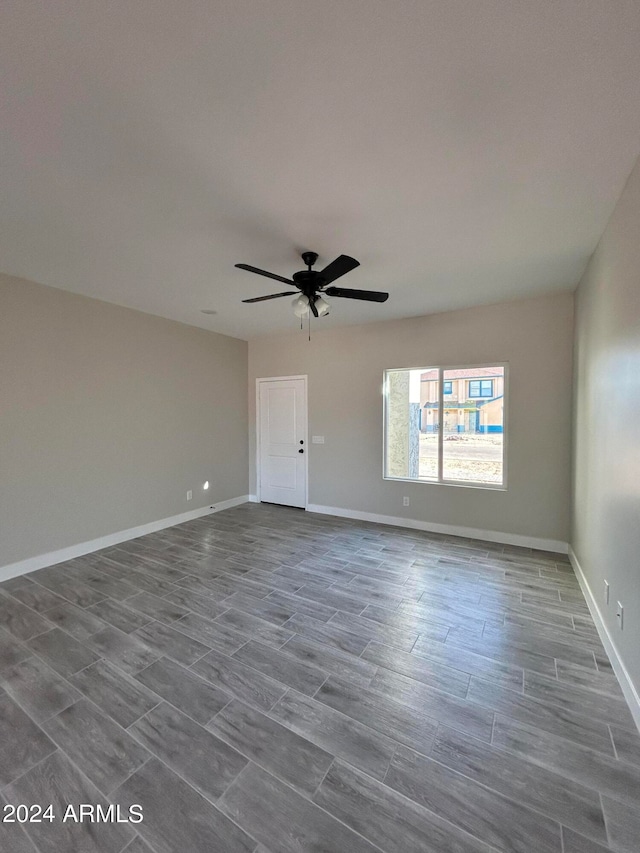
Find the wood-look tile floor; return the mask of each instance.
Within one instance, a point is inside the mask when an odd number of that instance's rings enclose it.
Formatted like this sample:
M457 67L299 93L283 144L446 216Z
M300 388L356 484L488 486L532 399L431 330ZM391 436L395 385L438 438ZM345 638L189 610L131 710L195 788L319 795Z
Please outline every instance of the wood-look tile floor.
M314 515L281 507L247 504L0 584L0 797L5 803L53 805L55 823L0 823L0 850L10 853L121 853L303 853L492 853L587 853L640 851L640 739L568 561L561 556ZM118 804L125 817L131 804L142 805L143 823L63 823L60 819L68 803Z

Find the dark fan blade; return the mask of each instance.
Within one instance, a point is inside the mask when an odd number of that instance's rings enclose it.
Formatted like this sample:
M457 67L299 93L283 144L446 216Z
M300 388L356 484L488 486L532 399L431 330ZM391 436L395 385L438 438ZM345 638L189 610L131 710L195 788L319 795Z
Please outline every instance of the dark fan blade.
M309 302L309 306L313 315L317 318L319 316L317 308L315 304L315 299L311 299Z
M278 281L286 283L292 286L296 286L294 281L286 278L246 264L236 264L235 267L267 277Z
M295 292L292 291L288 292L284 292L253 298L242 300L243 303L254 303L268 300L281 297L289 296L293 296L300 295Z
M341 255L337 258L320 272L324 285L329 284L360 265L358 261L346 255Z
M361 290L338 288L340 287L330 287L323 291L327 296L334 297L340 297L366 301L378 302L380 303L384 302L388 299L389 294L385 292L380 292Z

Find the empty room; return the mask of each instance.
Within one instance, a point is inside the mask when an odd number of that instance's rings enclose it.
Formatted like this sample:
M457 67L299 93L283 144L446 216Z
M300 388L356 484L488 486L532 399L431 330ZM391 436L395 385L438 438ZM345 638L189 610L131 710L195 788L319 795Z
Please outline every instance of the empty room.
M0 853L640 853L640 3L636 0L265 0L4 0L0 22Z

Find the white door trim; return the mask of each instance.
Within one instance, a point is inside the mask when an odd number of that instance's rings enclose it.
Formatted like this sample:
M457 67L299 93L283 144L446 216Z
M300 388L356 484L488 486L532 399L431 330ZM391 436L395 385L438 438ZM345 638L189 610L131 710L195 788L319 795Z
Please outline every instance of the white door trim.
M280 381L303 380L304 384L304 405L306 416L306 433L304 437L305 445L305 511L308 507L309 503L309 467L308 463L309 457L308 423L308 375L298 375L267 377L256 378L256 419L255 423L256 441L255 473L256 475L256 501L261 502L260 464L261 454L260 431L260 387L261 383Z

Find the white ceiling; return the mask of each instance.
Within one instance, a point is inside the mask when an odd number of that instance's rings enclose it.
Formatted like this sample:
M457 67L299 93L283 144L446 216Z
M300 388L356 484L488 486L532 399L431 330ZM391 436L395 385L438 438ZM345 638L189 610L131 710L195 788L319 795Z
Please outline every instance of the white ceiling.
M339 282L347 287L389 290L391 299L382 306L334 299L330 316L315 322L323 327L416 315L575 287L640 150L640 2L633 0L166 0L4 0L1 13L0 270L37 281L243 338L296 327L288 299L246 306L239 300L285 289L278 284L233 268L240 261L288 275L303 267L296 254L305 248L320 252L319 267L342 252L358 258L362 266ZM202 315L204 307L218 310L216 317Z

